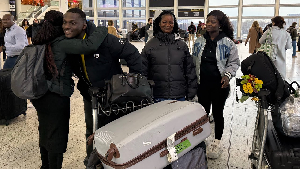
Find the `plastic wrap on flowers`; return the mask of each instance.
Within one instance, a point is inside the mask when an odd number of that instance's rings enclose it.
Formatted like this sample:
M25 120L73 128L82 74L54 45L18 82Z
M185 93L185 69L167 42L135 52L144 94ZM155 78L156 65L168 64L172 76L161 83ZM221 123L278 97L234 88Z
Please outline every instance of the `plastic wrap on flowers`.
M290 96L283 102L280 108L281 117L282 121L282 125L284 133L288 136L295 137L300 137L300 98L296 98L292 96Z

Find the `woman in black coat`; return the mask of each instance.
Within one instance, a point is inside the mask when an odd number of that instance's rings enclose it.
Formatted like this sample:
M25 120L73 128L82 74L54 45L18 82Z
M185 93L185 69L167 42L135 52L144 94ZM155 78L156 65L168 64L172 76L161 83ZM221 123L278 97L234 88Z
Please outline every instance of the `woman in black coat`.
M190 55L188 47L185 42L179 39L175 39L175 33L178 33L178 24L175 17L173 13L169 11L163 11L155 20L153 26L153 36L155 37L148 41L144 48L142 52L143 63L145 67L144 73L147 77L155 82L155 85L153 90L154 96L156 102L169 99L176 100L188 100L193 98L196 94L197 90L197 86L195 68L192 56Z

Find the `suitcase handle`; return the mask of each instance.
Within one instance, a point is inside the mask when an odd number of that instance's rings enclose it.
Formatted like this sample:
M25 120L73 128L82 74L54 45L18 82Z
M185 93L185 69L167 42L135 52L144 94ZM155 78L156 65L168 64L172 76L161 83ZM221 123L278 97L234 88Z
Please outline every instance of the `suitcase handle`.
M109 161L111 161L113 157L118 158L120 157L120 154L115 144L113 143L110 144L110 148L107 152L106 155L106 159Z

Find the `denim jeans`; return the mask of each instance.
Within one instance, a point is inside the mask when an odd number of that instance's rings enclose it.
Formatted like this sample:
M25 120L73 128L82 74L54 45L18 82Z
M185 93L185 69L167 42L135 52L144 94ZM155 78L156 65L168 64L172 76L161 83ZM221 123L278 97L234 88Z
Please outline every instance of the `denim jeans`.
M7 58L3 66L3 69L13 68L15 64L15 62L18 57L18 55L11 57L7 57Z
M293 52L292 56L296 56L296 50L297 44L296 46L296 41L292 41L293 51Z

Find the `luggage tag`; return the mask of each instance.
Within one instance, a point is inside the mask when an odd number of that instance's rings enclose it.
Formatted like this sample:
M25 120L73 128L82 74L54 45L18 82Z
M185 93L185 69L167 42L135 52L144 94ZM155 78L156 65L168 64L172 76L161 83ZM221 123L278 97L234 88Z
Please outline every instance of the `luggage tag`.
M167 138L167 148L169 153L167 154L168 162L170 162L170 163L178 159L178 156L176 152L175 143L175 134L177 133L175 133L173 134Z

